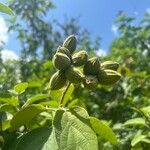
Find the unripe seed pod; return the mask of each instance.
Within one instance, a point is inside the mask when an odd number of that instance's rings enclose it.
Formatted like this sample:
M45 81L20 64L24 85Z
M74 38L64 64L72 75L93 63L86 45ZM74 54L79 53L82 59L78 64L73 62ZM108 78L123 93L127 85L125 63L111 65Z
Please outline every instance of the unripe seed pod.
M86 51L82 50L83 51L80 51L76 53L72 56L72 59L74 66L80 66L84 65L87 61L88 59L88 55Z
M53 75L50 80L49 85L50 90L57 90L61 88L65 85L66 81L66 77L64 71L60 70L58 71L54 74Z
M64 70L70 66L71 64L70 58L65 54L61 53L60 54L59 52L55 54L53 58L53 63L56 68L60 70L63 69Z
M100 71L97 77L98 77L98 80L100 84L105 85L112 85L118 81L121 77L121 76L118 72L108 69L104 70L100 70Z
M99 73L100 63L97 57L92 57L94 58L89 59L86 63L83 68L83 71L85 75L97 75Z
M69 50L71 54L72 53L75 51L76 48L76 45L77 41L75 36L74 35L70 35L70 36L66 38L63 44L63 46Z
M77 84L82 82L83 78L83 75L78 69L71 67L67 69L65 73L66 74L66 78L72 83L73 83Z
M84 87L85 87L89 89L95 89L97 87L98 81L98 80L96 76L88 75L85 77L84 83L83 81Z
M59 46L57 49L56 53L59 53L57 52L65 54L71 59L71 56L70 51L66 48L62 46Z
M106 61L102 63L101 64L101 68L104 69L108 69L112 70L117 71L117 70L119 67L119 63L118 62L110 61Z

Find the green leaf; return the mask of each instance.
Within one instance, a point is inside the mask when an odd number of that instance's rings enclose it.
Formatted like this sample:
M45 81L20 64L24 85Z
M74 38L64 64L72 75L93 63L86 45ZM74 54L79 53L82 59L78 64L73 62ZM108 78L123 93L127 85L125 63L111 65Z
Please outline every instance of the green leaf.
M13 106L17 106L19 103L18 99L14 97L6 98L0 97L0 102L2 103L6 103Z
M38 88L42 86L41 82L37 81L35 82L34 80L33 82L29 82L28 84L28 88Z
M90 127L87 120L79 116L79 112L83 112L85 110L79 111L78 111L77 116L72 114L71 112L62 110L63 109L60 109L56 111L54 118L52 130L48 128L41 128L33 130L24 135L17 143L15 149L16 150L98 150L98 144L96 135ZM77 109L79 110L80 108Z
M148 107L144 107L140 109L145 115L150 115L150 106L146 106Z
M78 103L78 99L74 99L76 100L73 100L69 103L67 107L70 108L71 108L77 105Z
M140 141L150 144L150 139L145 139L147 138L143 139Z
M23 82L18 84L14 87L14 90L19 94L23 93L24 91L25 93L26 88L27 90L28 84L27 82Z
M81 116L82 117L86 119L89 119L89 116L87 112L84 108L77 106L75 107L70 110L72 114Z
M45 69L49 69L53 67L52 61L47 61L43 63L44 70Z
M62 92L61 90L52 90L50 93L52 100L54 100L58 102L59 102L60 98L61 98Z
M71 96L73 91L74 91L74 87L73 84L71 84L64 97L63 104L63 106L65 106L69 100L70 99L73 97Z
M30 105L26 107L23 108L14 115L11 121L11 126L12 130L15 130L21 126L24 125L28 124L35 116L44 111L45 111L45 107L39 104L33 104L31 105Z
M10 15L14 15L14 12L7 6L1 3L0 4L0 12L2 12Z
M112 144L116 145L117 143L117 139L115 134L112 129L108 126L108 124L103 121L96 119L98 118L90 117L90 122L93 129L100 137L108 141Z
M28 99L26 103L23 105L25 106L38 102L42 100L50 97L50 95L48 94L39 94L37 95L36 95Z
M58 109L59 103L55 101L50 101L48 105L48 106L54 108L52 107L56 108L57 107Z
M140 135L142 134L138 132L134 137L131 142L132 147L133 147L138 143L142 141L142 140L146 138L146 135Z
M0 106L0 111L12 113L10 114L14 114L16 111L15 107L9 104L4 104Z
M91 128L89 124L89 120L84 118L77 113L76 115L71 113L72 112L61 110L57 110L54 119L53 124L52 133L47 142L47 149L58 150L98 150L98 143L96 135Z
M133 119L127 120L124 124L124 126L146 126L145 120L142 118L135 118Z
M41 102L40 103L41 105L50 107L51 108L58 108L59 107L59 103L57 101L49 100L51 101Z
M2 121L2 131L4 131L10 128L10 120L6 120ZM1 128L0 130L1 132Z
M49 128L37 128L39 129L35 129L30 132L29 132L21 137L21 139L19 139L16 143L16 145L15 150L48 150L47 147L43 146L47 143L46 142L48 139L51 133L51 129Z

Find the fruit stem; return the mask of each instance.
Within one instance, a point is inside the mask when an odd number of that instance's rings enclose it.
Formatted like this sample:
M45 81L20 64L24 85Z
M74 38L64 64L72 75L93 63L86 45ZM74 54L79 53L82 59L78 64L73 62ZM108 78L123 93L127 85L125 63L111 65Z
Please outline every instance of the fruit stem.
M62 107L63 102L65 95L67 92L67 91L69 88L71 84L71 82L68 82L68 83L65 89L62 94L59 104L60 107Z

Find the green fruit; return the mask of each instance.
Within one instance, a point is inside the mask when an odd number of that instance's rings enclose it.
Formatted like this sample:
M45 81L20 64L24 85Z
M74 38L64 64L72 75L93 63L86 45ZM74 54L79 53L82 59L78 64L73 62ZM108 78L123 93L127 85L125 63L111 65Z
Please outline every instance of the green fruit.
M108 69L112 70L117 71L117 70L119 67L119 63L112 61L106 61L102 63L101 66L102 69Z
M88 55L86 51L82 50L83 51L80 51L76 53L72 56L72 59L74 66L79 66L83 65L87 62L88 58Z
M75 51L76 48L76 45L77 41L75 36L74 35L70 35L70 36L66 38L63 44L63 46L69 50L71 54L72 53Z
M66 74L66 78L72 83L73 83L77 84L82 82L83 78L83 75L78 69L71 67L67 69L65 73Z
M53 58L53 63L56 68L60 70L63 69L64 70L70 66L71 65L71 61L69 57L65 54L61 53L59 53L59 52L55 54Z
M98 81L97 77L95 76L88 75L87 77L86 75L84 82L83 81L84 87L85 87L89 89L95 89L97 87Z
M54 74L53 75L50 80L49 85L50 90L57 90L61 88L65 85L66 81L66 77L64 71L60 70L58 71Z
M118 81L121 77L121 76L118 72L108 69L104 70L100 70L98 76L97 75L99 83L103 85L112 85Z
M57 52L65 54L71 59L71 56L70 51L66 48L62 46L59 46L57 49L56 53L59 53Z
M89 59L86 63L83 68L83 71L85 75L97 75L99 73L100 63L97 57L92 57L94 58Z

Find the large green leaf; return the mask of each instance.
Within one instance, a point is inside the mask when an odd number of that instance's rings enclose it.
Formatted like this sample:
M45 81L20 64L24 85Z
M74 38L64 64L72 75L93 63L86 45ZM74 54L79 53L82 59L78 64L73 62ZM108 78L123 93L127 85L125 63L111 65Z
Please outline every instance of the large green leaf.
M14 12L7 6L1 3L0 4L0 12L2 12L10 15L14 15Z
M23 82L18 84L14 87L14 90L19 94L23 93L27 88L28 87L28 83L27 82Z
M24 106L26 106L37 102L50 97L50 95L48 94L39 94L37 95L36 95L28 99Z
M49 128L37 128L39 129L31 130L33 131L26 133L28 134L23 135L23 137L19 139L16 143L16 145L15 150L48 150L48 148L47 147L43 148L51 133L51 129Z
M98 143L96 135L93 131L89 125L89 120L84 118L77 113L77 115L70 113L72 112L61 110L57 110L57 111L54 118L53 124L52 133L50 137L47 142L47 145L48 149L57 150L98 150Z
M44 128L36 129L28 133L22 137L16 145L16 146L15 150L98 150L98 143L96 135L93 131L89 125L89 120L84 118L80 116L80 112L83 112L84 110L79 111L80 108L72 110L75 112L77 109L77 111L76 115L74 115L70 112L66 110L62 109L57 110L54 117L52 131L52 133L50 129Z
M37 104L34 104L30 105L26 107L23 108L14 115L11 121L11 129L14 130L20 127L20 126L28 124L34 117L43 111L45 111L45 107L41 106L43 105Z
M117 145L117 139L115 134L112 129L108 126L108 123L106 123L103 121L96 119L98 118L90 117L90 122L93 129L100 137L110 142L110 143L115 145L116 143Z
M124 124L124 126L146 126L145 120L142 118L135 118L133 119L127 120Z

